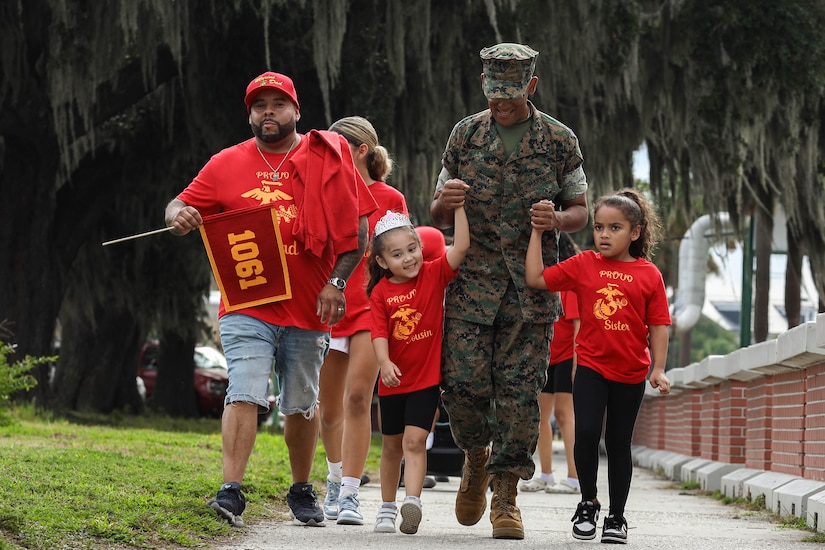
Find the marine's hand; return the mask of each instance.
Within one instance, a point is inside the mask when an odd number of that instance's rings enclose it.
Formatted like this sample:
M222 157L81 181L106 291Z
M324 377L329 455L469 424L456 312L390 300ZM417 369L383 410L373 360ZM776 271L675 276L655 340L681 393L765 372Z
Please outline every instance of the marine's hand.
M184 235L197 228L204 222L198 210L191 206L185 205L179 209L172 215L171 219L166 220L167 227L173 227L172 232L177 235Z
M532 227L540 231L547 231L559 227L560 225L556 215L555 205L552 201L546 200L542 200L533 204L530 209L531 223Z
M466 191L470 186L462 180L454 178L446 181L440 195L439 200L442 207L450 210L454 210L465 205Z
M321 322L326 324L331 327L341 320L344 316L346 312L346 302L343 291L329 284L325 284L317 298L316 309L316 313L319 317Z

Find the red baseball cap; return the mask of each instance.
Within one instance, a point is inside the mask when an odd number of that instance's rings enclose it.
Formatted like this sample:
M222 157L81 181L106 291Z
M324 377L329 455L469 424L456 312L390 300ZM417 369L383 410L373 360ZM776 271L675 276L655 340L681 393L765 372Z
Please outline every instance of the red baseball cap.
M279 73L271 72L265 72L254 79L248 84L244 101L247 107L247 111L251 113L251 106L256 95L261 91L265 89L271 89L279 91L287 95L299 110L300 108L293 81L287 76Z

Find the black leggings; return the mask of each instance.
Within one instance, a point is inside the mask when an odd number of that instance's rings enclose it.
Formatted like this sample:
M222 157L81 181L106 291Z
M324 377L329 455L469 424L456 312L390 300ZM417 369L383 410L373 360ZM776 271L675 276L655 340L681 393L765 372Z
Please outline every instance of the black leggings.
M629 492L633 469L631 451L631 445L635 423L644 394L644 381L638 384L628 384L611 381L589 368L579 365L576 371L573 387L573 395L575 422L575 436L574 457L581 487L583 501L591 501L597 497L597 477L599 461L599 443L606 412L605 443L607 453L610 514L623 516Z

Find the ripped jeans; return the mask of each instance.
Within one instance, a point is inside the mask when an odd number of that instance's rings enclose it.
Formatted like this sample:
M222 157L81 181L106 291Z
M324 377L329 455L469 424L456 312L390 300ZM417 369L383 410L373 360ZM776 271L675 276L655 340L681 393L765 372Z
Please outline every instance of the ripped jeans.
M301 414L310 419L317 407L320 369L329 348L329 333L274 325L243 314L225 314L220 320L221 343L227 360L229 381L225 405L235 402L250 402L268 410L267 389L273 369L277 378L279 393L277 400L280 412L285 415Z

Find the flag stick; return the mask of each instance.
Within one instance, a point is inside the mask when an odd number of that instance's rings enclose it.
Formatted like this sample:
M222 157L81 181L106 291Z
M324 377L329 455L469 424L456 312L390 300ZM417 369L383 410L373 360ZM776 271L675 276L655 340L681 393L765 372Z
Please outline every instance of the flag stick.
M146 232L125 237L113 240L107 241L102 243L102 246L105 246L125 241L144 237L172 230L174 228L170 226Z

